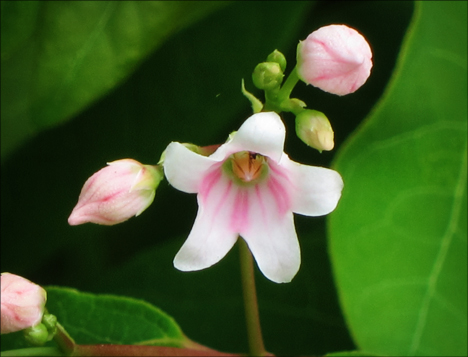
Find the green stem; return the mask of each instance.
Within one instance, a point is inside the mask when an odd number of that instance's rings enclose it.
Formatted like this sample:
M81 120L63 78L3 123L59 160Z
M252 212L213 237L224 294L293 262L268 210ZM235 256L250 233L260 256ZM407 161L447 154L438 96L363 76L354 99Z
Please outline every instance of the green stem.
M292 92L292 91L299 80L299 78L297 72L297 67L296 65L282 86L278 94L277 99L279 103L280 103L289 98Z
M254 274L254 267L252 255L246 243L243 239L239 239L240 254L241 276L246 319L247 330L249 346L249 351L251 356L265 356L266 354L261 331L259 316Z

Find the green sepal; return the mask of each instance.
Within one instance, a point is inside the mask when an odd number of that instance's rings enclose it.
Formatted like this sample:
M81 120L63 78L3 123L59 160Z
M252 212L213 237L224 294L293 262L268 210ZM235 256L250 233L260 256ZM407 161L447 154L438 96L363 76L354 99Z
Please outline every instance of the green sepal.
M243 95L251 102L252 108L254 113L258 113L262 111L263 107L263 103L252 94L245 89L244 81L242 78L241 86L241 90Z

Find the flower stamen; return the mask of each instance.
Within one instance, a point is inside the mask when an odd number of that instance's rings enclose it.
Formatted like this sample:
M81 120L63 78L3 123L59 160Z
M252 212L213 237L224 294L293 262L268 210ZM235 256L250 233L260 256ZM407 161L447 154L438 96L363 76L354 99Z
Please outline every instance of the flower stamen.
M231 157L232 171L235 176L243 182L247 183L255 181L261 177L263 171L265 160L264 156L254 153L247 151L243 151L235 153Z

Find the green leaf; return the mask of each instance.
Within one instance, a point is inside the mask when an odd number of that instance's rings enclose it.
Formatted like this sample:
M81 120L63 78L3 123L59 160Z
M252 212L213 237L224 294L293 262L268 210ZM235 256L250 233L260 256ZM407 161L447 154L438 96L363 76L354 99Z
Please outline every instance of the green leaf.
M180 328L171 317L156 307L144 301L131 298L111 295L97 295L78 291L74 289L55 287L47 287L48 297L47 308L50 313L55 315L60 323L67 331L77 344L138 344L182 347L185 342L185 338Z
M226 3L205 1L199 2L173 1L97 1L75 2L38 1L18 2L2 1L1 28L2 49L1 54L1 77L2 157L8 154L25 140L40 131L68 120L128 77L147 55L156 48L170 35Z
M342 199L336 212L331 216L329 228L332 260L342 305L354 338L360 349L382 355L429 355L451 356L467 354L467 186L467 2L417 2L413 20L401 52L393 78L381 101L356 134L343 148L336 159L335 168L342 174L345 184Z

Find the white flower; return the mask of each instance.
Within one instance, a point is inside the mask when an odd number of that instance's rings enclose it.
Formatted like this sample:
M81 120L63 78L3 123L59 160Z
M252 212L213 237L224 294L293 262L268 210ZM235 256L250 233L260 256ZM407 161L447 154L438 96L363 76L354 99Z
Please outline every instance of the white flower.
M236 242L239 234L246 241L262 273L271 280L278 283L291 281L299 269L300 263L300 249L294 225L293 212L309 216L319 216L327 214L334 210L340 197L343 184L341 177L337 172L325 168L302 165L291 160L283 151L285 136L285 128L279 116L273 112L263 112L252 115L228 141L222 145L210 156L202 156L190 150L181 143L173 142L166 149L164 165L165 174L170 184L179 190L189 193L197 193L199 208L192 230L174 260L175 268L184 271L191 271L204 269L216 263L223 258Z

